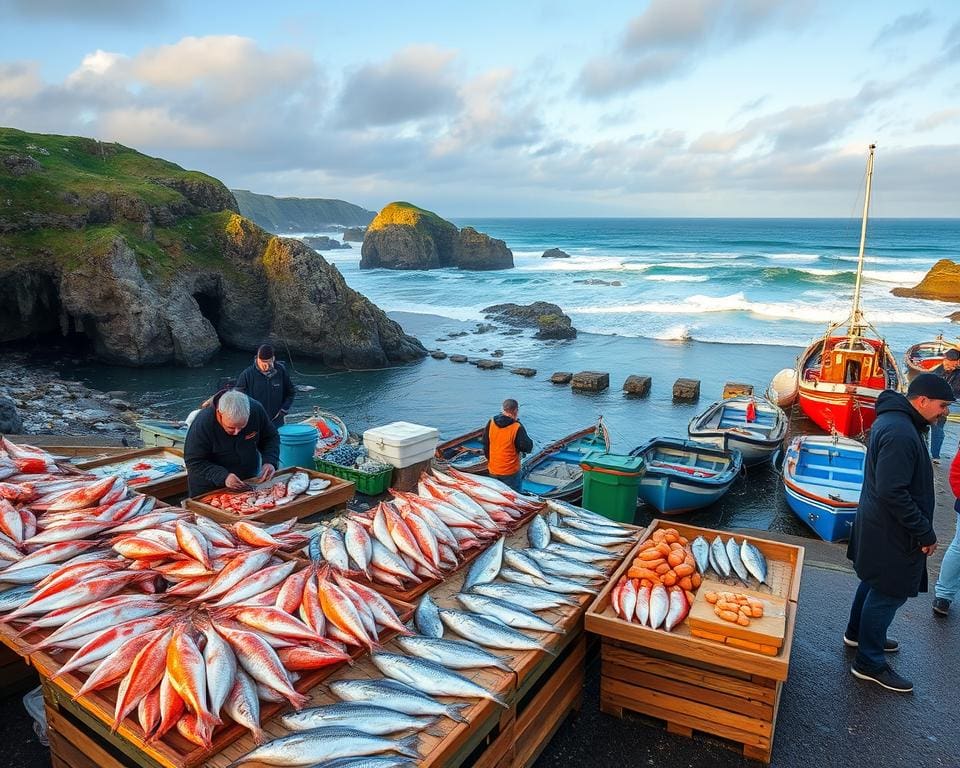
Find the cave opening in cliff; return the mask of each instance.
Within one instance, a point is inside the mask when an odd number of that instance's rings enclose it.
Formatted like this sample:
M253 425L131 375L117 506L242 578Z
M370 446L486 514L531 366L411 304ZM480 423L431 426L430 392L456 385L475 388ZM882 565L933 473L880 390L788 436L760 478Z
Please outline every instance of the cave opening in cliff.
M24 351L34 355L39 355L56 350L84 356L94 351L93 341L84 331L81 324L67 313L62 304L57 284L52 276L34 273L0 283L0 344L7 348Z
M205 291L201 291L193 294L193 297L197 303L200 312L212 325L219 335L222 308L220 294Z

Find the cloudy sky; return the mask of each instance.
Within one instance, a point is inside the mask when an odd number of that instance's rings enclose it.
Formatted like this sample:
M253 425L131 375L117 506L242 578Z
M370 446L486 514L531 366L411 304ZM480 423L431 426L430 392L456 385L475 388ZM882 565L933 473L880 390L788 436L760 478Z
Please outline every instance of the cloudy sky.
M448 216L856 216L867 144L878 142L874 215L960 217L960 5L954 0L919 2L880 0L657 0L645 2L374 2L177 2L173 0L0 0L0 124L32 131L85 135L118 142L215 175L230 186L281 196L337 197L374 209L403 198Z

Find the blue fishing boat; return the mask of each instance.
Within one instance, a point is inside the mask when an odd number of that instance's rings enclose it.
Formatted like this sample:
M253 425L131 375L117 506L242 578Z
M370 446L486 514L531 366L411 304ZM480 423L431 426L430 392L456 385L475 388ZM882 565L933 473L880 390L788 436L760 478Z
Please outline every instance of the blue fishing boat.
M712 444L726 450L736 449L740 451L745 465L749 466L768 461L775 452L781 448L787 431L788 420L782 408L765 398L747 395L734 397L714 403L689 422L688 431L690 438L698 442Z
M674 515L692 511L708 506L724 495L736 479L742 469L742 455L737 449L726 450L707 444L679 438L657 437L631 451L630 455L644 457L646 470L640 479L639 497L665 515Z
M145 447L171 447L183 449L188 427L184 422L163 420L143 420L136 423L140 431L140 438Z
M483 434L484 428L479 428L442 443L437 447L434 460L439 465L449 466L464 472L479 474L486 474L488 462L483 450Z
M520 486L523 493L575 503L581 498L583 491L583 471L580 465L584 457L592 451L610 452L610 437L601 418L597 425L582 429L549 445L523 463L520 474Z
M866 447L858 441L838 436L807 435L795 438L788 447L783 461L783 480L787 502L794 514L823 539L831 542L847 539L855 516L863 483Z

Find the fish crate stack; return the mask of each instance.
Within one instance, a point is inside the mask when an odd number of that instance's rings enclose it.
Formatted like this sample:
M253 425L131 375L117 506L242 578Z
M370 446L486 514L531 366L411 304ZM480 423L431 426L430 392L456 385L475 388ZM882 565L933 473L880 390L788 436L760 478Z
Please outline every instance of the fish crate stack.
M745 757L770 763L781 690L788 676L803 560L803 548L771 541L654 519L638 545L630 553L586 614L586 629L601 638L601 711L622 718L624 709L664 721L669 732L690 737L695 731L721 737L736 746ZM738 546L745 540L757 548L767 561L765 584L750 576L747 586L732 573L728 579L705 573L685 616L672 630L654 629L619 617L613 606L614 590L630 569L635 558L657 529L673 529L692 543L698 536L708 541L734 539ZM724 620L707 597L728 591L763 606L763 616L741 624Z

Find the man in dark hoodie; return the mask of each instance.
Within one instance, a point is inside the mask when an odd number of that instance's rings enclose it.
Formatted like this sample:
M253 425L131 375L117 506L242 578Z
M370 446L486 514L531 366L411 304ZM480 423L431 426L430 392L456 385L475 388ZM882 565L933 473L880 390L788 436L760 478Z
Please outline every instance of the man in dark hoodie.
M258 482L267 481L274 473L279 461L279 434L261 405L240 392L227 390L215 396L211 405L201 409L192 422L185 440L184 459L188 475L188 490L191 498L223 487L241 491L245 486L244 479L256 476Z
M484 454L488 460L488 471L490 476L503 482L515 490L519 490L518 483L521 463L520 454L530 452L534 446L522 424L518 420L518 402L513 399L506 399L502 405L502 412L491 419L484 430L482 439Z
M897 611L908 599L927 589L926 560L936 550L936 537L932 522L936 500L931 459L924 438L930 424L947 413L954 396L950 385L937 375L925 373L915 377L905 396L890 390L880 393L876 405L877 416L870 434L862 491L847 551L860 580L843 640L846 645L858 649L850 671L856 677L874 682L889 690L907 692L914 690L912 683L892 670L883 654L898 651L899 643L885 635Z
M236 389L247 394L254 400L261 404L275 426L282 426L294 399L296 390L283 363L276 361L273 345L264 344L259 347L253 364L244 370L238 377L235 385Z

